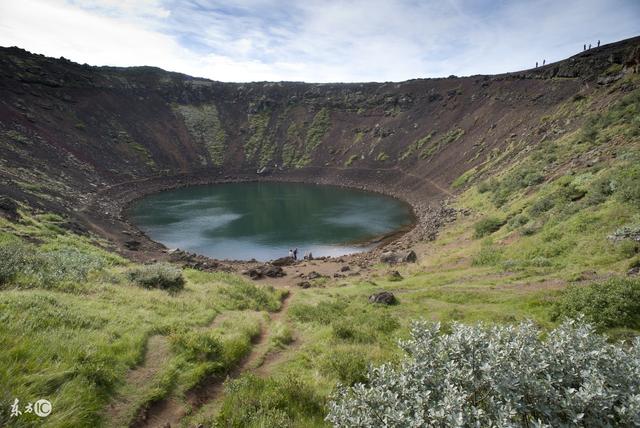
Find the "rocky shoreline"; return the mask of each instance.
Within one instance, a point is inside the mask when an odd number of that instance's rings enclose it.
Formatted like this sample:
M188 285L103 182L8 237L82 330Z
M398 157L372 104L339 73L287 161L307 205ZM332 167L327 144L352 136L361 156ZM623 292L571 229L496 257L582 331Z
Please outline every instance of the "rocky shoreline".
M427 186L423 183L415 183L416 179L395 169L366 170L335 171L331 174L312 168L297 170L276 171L259 174L254 171L236 171L224 173L220 170L170 176L158 176L115 184L104 188L93 194L88 204L77 211L79 221L114 245L113 249L130 259L140 262L146 262L164 260L179 263L186 267L207 270L241 271L259 266L260 262L243 260L219 260L180 250L169 251L164 245L154 241L129 220L128 210L135 201L154 193L182 187L213 184L260 181L269 182L289 182L346 187L383 194L400 200L410 206L413 220L410 225L390 234L376 239L376 246L369 251L339 258L367 264L377 262L382 251L397 251L407 249L419 241L435 239L442 225L456 218L456 210L448 206L446 197L450 195L447 191L436 186Z

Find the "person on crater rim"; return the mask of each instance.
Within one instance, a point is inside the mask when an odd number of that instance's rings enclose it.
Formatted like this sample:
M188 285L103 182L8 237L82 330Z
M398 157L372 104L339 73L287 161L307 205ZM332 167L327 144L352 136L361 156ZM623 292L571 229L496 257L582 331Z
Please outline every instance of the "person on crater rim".
M295 249L294 247L293 254L293 259L296 260L297 260L297 255L298 251L297 246Z
M295 257L294 256L293 250L291 249L289 249L288 257L291 258Z

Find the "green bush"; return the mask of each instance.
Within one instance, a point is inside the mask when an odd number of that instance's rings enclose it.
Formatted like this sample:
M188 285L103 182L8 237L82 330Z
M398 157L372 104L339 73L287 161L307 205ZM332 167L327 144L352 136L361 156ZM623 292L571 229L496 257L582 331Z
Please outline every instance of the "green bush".
M615 178L615 193L621 201L632 204L637 207L640 207L640 165L636 163L634 165L621 169Z
M584 314L585 318L600 329L622 327L640 329L640 279L618 278L613 278L604 282L582 285L571 285L564 290L561 296L554 306L553 313L554 320L564 317L575 317L579 314Z
M477 188L479 193L485 193L491 190L497 185L494 181L486 180L478 184Z
M90 272L100 270L108 264L107 258L98 252L83 248L65 244L61 245L38 246L17 240L11 240L0 243L0 285L12 283L20 287L40 287L45 288L58 287L62 283L78 282L85 280ZM79 284L70 284L73 289L77 288Z
M293 376L274 377L265 379L249 374L225 383L225 395L218 415L214 422L214 426L237 428L248 428L321 426L324 415L324 401L309 385L298 378Z
M492 200L496 206L501 206L517 191L523 189L542 183L544 180L544 176L537 171L533 166L528 165L519 167L502 178L493 188Z
M182 270L168 263L158 263L150 265L145 265L132 269L129 273L129 279L139 286L146 288L156 288L161 289L173 294L178 292L184 288L185 280L182 274Z
M365 383L368 370L368 362L366 357L360 352L355 352L350 348L334 348L321 363L321 367L322 372L338 379L339 382L344 385L353 385L357 383Z
M536 217L543 213L548 211L552 209L555 205L555 201L552 196L548 195L543 197L539 199L530 207L529 212L530 216Z
M0 286L13 281L17 275L29 262L32 253L26 245L20 241L12 241L14 240L0 243Z
M474 238L481 238L493 233L500 229L505 223L505 221L499 218L493 217L487 217L475 223L474 228Z

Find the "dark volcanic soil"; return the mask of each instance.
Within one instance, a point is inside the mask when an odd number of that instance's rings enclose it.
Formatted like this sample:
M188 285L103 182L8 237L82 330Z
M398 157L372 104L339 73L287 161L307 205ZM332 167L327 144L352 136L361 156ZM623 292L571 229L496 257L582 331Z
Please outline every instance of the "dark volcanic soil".
M515 155L501 161L505 165L547 138L571 132L581 125L580 118L560 124L552 118L558 108L571 108L572 102L595 95L603 105L622 95L624 88L611 92L610 85L628 73L637 72L640 61L640 37L581 52L572 58L535 69L501 75L420 79L397 83L313 84L284 82L239 84L215 82L147 67L123 68L93 67L33 54L17 48L0 48L0 194L28 209L58 212L69 219L68 227L76 231L89 230L104 237L126 256L141 260L168 257L161 245L150 241L125 220L123 210L129 202L148 193L178 186L240 180L282 180L350 186L381 192L404 199L413 206L419 225L392 246L405 246L416 240L432 237L440 224L455 215L440 204L453 193L452 183L464 173L503 153L508 147Z

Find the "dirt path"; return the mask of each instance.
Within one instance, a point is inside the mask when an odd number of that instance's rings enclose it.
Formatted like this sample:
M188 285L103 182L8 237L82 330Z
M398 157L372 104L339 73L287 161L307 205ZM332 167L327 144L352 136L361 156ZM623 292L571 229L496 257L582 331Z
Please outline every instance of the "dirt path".
M276 322L280 321L285 316L291 301L291 291L288 296L282 301L282 305L277 312L269 313L269 326L265 328L249 354L240 364L221 381L207 385L206 397L200 396L200 400L195 408L201 409L197 415L199 419L207 420L213 417L218 409L217 403L219 404L224 394L224 382L228 379L236 379L242 374L251 372L260 375L264 375L268 372L265 369L278 363L285 354L281 349L274 352L271 348L270 338L272 333L270 328ZM290 347L298 347L299 341L294 340ZM281 281L278 285L278 288L288 288Z
M199 414L212 417L213 408L211 404L216 402L223 392L224 382L229 378L234 379L247 371L253 370L263 364L270 347L270 326L285 314L290 301L291 292L283 300L277 312L269 313L269 325L263 325L260 333L254 341L251 349L248 354L225 375L214 377L200 386L186 393L184 400L172 396L152 404L133 426L153 428L178 427L187 414L189 409L193 414L206 405L206 411ZM216 318L208 328L214 328L220 325L226 317L222 314Z
M170 347L167 338L161 335L154 335L149 338L146 345L146 351L143 364L129 371L127 375L124 390L139 391L143 390L161 370L170 357ZM132 406L135 405L134 396L130 395L121 395L114 400L109 406L106 411L105 419L111 426L118 427L127 423L126 419L130 416L126 413L133 411Z

